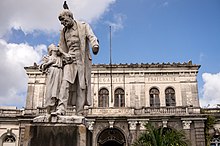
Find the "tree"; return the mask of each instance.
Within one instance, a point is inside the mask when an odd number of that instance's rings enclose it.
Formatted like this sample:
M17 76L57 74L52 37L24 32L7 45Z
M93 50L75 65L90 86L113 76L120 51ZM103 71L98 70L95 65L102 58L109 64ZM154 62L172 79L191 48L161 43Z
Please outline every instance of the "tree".
M138 139L133 143L133 146L188 146L189 144L189 143L185 135L184 131L179 131L175 129L165 128L156 128L150 124L148 122L146 125L145 123L146 131L147 132L142 133Z
M209 116L208 114L207 119L205 122L205 134L206 146L210 146L210 142L212 137L211 136L209 132L209 130L213 128L213 126L215 123L215 117L210 115Z

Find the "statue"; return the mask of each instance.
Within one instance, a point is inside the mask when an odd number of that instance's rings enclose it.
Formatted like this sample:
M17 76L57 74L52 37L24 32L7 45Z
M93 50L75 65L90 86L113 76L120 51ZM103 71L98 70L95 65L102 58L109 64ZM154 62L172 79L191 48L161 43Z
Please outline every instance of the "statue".
M64 10L60 13L59 17L58 17L61 23L64 27L61 31L59 45L58 49L62 55L63 65L63 71L62 82L60 87L59 92L57 103L56 111L51 113L51 115L64 115L68 104L69 105L76 106L76 115L83 116L84 105L91 105L91 69L92 61L90 52L89 47L89 43L92 48L93 53L96 55L99 50L99 43L91 28L88 23L78 21L74 19L73 14L68 8L67 4L64 2Z
M43 58L43 62L39 67L40 71L47 74L46 83L46 88L45 101L45 105L47 109L47 113L50 114L50 113L55 111L57 105L60 88L62 79L62 62L60 54L58 49L54 44L50 44L48 48L48 56L46 56Z

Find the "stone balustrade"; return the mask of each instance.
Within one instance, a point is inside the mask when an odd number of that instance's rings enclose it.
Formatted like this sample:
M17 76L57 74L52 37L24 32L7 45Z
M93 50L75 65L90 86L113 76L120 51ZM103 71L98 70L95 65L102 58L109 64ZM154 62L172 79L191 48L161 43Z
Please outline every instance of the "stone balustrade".
M0 117L14 117L23 115L23 111L25 110L15 109L0 109Z
M184 107L161 107L155 108L147 107L149 108L144 108L144 114L148 114L153 115L164 114L162 115L167 114L188 114L188 108Z
M201 111L201 113L208 114L219 114L220 112L220 107L215 107L217 108L203 108Z
M145 107L140 109L130 108L113 108L111 107L105 108L96 107L94 108L89 107L85 109L85 115L90 116L88 115L97 116L121 116L140 115L150 115L148 116L155 115L155 116L162 115L181 115L196 114L200 113L200 108L190 107L153 107L155 108L149 107ZM19 109L0 109L0 115L1 117L12 116L31 115L44 115L46 112L46 108L40 108L36 109L27 109L23 110ZM70 116L75 114L75 108L73 107L68 107L66 113L66 115Z
M93 108L89 107L85 109L84 114L90 116L88 115L97 116L121 116L140 115L150 115L148 116L155 115L169 115L181 115L196 114L200 113L200 108L192 107L153 107L155 108L149 107L145 107L140 109L130 108L117 108L109 107L105 108L97 107ZM66 115L70 116L75 114L75 108L73 107L68 107L67 112L66 110ZM44 108L38 108L38 112L37 114L41 115L46 113L46 109Z

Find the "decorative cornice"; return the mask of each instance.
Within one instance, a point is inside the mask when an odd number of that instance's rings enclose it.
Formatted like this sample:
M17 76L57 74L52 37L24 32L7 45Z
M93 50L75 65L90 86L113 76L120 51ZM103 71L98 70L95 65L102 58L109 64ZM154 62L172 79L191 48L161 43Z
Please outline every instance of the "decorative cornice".
M184 67L188 68L195 67L198 69L199 69L201 65L192 64L192 61L187 61L189 62L185 62L181 63L179 62L175 63L177 62L169 63L171 62L165 63L150 63L152 64L146 63L140 63L142 64L137 63L133 64L135 63L127 64L128 63L124 64L111 64L113 65L107 64L93 64L93 67L96 68L104 67L105 68L111 68L109 67L116 68L120 67L123 68L165 68L180 67Z
M134 63L126 64L128 63L123 64L119 63L121 64L115 64L109 65L111 64L93 64L92 67L95 68L111 68L109 67L116 68L166 68L183 67L189 68L196 67L198 69L202 66L200 65L192 64L192 61L189 61L187 62L180 63L180 62L175 63L177 62L169 63L171 62L165 63L149 63L151 64L147 63ZM25 67L24 68L25 70L29 69L33 69L34 70L38 69L38 66L35 62L33 66Z

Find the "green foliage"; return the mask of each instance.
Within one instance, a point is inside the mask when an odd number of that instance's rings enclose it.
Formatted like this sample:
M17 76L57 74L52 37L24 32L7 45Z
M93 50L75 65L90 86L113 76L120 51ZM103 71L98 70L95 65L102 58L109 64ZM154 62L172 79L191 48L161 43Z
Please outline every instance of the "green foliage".
M210 146L211 135L209 133L209 129L210 131L211 127L212 129L215 122L215 117L214 117L210 115L209 116L208 114L207 119L205 122L205 134L206 146Z
M146 129L146 132L142 133L138 139L133 143L133 146L188 146L188 141L185 136L185 133L182 131L178 131L174 129L164 128L156 128L150 124L149 123L145 125Z

